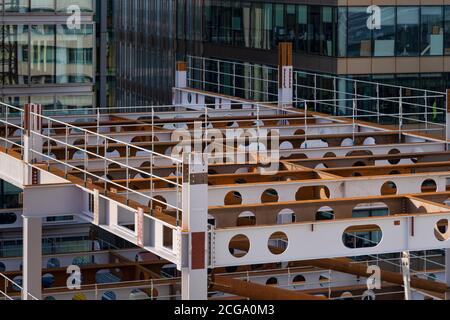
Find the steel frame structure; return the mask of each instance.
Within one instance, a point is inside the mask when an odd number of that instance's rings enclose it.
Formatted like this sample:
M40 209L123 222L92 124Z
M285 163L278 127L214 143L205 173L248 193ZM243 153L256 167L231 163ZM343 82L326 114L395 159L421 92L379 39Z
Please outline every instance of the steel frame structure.
M235 283L214 273L210 278L207 271L224 268L280 264L284 266L301 261L395 253L449 248L450 234L449 180L450 154L448 147L447 123L427 122L426 127L406 125L412 113L402 112L409 99L402 96L404 88L400 88L398 97L362 97L355 90L350 114L336 116L312 111L309 105L326 101L303 99L293 93L305 88L295 88L289 45L281 44L278 89L279 101L259 102L188 87L193 67L182 62L178 63L172 106L134 107L112 111L103 109L75 111L61 115L48 113L38 105L32 104L19 108L1 103L0 136L0 177L23 190L24 205L22 214L24 231L23 298L43 298L41 281L43 260L41 253L42 217L76 215L174 264L181 272L181 294L183 299L208 299L208 292L222 291L228 282L234 288L229 294L260 298L258 283ZM376 121L363 118L357 105L365 99L394 102L400 111L388 114L376 111ZM298 299L317 298L323 290L299 293L290 285L291 290L273 289L270 296ZM411 290L421 289L422 295L430 295L427 285L410 276L395 288L411 298ZM413 96L416 102L425 96L425 103L420 106L429 114L428 98L435 96L447 100L447 93L424 92L423 96ZM358 217L355 213L362 208L381 208L387 211L381 216ZM445 282L437 284L433 297L444 294L450 281L447 264ZM450 108L446 105L433 107L431 112L445 113L445 119L449 119ZM388 117L398 119L389 125L384 125L377 120ZM439 128L440 134L429 133L432 125ZM362 232L377 239L359 239ZM336 98L333 106L342 107L342 99Z
M160 260L155 256L144 252L140 248L134 249L65 253L43 256L42 274L47 283L42 292L42 298L48 300L69 300L73 299L100 300L125 300L129 299L150 300L176 300L181 298L181 278L174 274L167 274L174 271L174 265L168 261ZM237 268L231 275L229 270L222 268L215 269L212 278L237 281L250 281L255 284L264 285L271 284L270 288L276 283L277 287L287 290L300 292L309 296L318 295L333 299L349 298L349 292L355 293L354 299L362 298L364 293L364 280L358 276L325 268L304 266L300 263L294 263L282 270L275 264L268 264L256 270L249 268ZM19 283L23 280L19 268L22 262L21 256L1 259L6 267L0 279L0 299L13 300L21 297L22 288ZM79 290L71 290L66 287L66 268L73 264L80 264L84 280ZM377 299L401 299L401 286L387 282L384 289L376 293ZM220 284L212 280L209 294L211 300L238 299L231 291L219 289ZM437 275L441 280L444 276L444 270L440 267L439 263L435 263L433 268L425 272L415 272L420 277L426 279L430 273ZM443 294L436 292L430 294L434 299L444 299ZM422 288L414 291L418 296L424 297L426 293ZM412 262L421 258L412 256ZM394 261L385 260L390 263L399 263ZM98 279L107 277L107 281ZM360 263L350 262L355 266Z

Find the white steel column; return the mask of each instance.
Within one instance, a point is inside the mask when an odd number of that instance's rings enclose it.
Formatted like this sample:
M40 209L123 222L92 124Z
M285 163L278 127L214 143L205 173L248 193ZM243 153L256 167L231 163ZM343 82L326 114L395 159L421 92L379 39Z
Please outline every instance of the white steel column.
M32 300L31 294L35 298L40 299L42 294L42 218L34 216L27 216L24 207L23 222L23 285L22 300ZM42 118L38 116L42 114L42 105L28 104L24 106L24 162L26 163L24 177L24 185L35 185L39 184L39 178L38 171L30 166L42 161L42 156L32 151L33 150L42 154L43 146L43 141L42 137L33 133L42 133ZM24 191L24 198L26 196Z
M179 88L183 88L187 87L187 66L186 62L182 61L178 61L176 65L175 85L175 87Z
M43 154L43 141L42 136L33 133L42 134L42 118L38 116L42 114L42 106L35 104L26 104L24 107L24 124L23 122L24 130L24 162L28 164L33 164L38 163L42 161L42 156L36 153L37 152ZM25 166L24 181L23 185L29 185L33 184L33 180L36 184L38 181L32 177L32 169L30 165Z
M281 108L291 107L293 103L293 70L292 47L292 43L288 42L283 42L279 44L279 72L278 80L279 84L278 99L278 103Z
M23 287L22 300L32 300L32 298L29 294L38 299L41 299L42 291L42 218L38 217L24 217L23 218Z
M182 259L182 300L207 300L208 296L208 274L207 269L208 231L207 227L208 209L208 186L207 182L208 176L208 165L202 154L185 154L183 158L183 202L182 225L183 240L181 245Z
M186 88L187 86L187 66L186 62L184 62L180 61L176 63L175 84L175 88ZM178 91L179 90L174 90L173 97L173 103L174 105L178 105L182 104L182 92Z

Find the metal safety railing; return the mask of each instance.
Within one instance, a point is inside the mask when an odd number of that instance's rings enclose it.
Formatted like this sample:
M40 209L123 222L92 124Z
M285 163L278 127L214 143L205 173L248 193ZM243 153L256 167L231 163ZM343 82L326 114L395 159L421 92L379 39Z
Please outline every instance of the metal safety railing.
M174 278L172 279L156 279L133 281L125 281L88 285L81 285L79 289L71 291L64 287L53 287L48 290L52 292L43 295L43 300L177 300L181 299L181 294L176 292L172 293L173 286L181 286L181 278Z
M154 151L153 144L145 148L138 145L125 142L101 133L100 127L86 129L48 116L30 112L30 115L41 121L43 125L42 133L31 129L30 135L42 141L42 145L31 145L29 151L33 156L41 158L41 163L46 164L48 169L57 168L61 170L65 176L77 174L82 176L85 184L90 180L95 184L107 191L115 188L117 193L125 197L126 201L135 200L145 206L154 207L158 205L177 212L177 217L181 217L182 207L182 160L163 154ZM7 150L13 150L21 154L22 158L24 153L24 110L16 107L1 103L0 129L2 130L0 138L3 147ZM173 180L157 175L154 171L154 165L157 159L163 159L176 167L177 174ZM170 203L154 196L156 182L163 183L177 192L176 203ZM148 191L144 192L133 189L129 181L138 175L144 179L149 179ZM109 175L109 171L114 168L120 168L125 170L125 182L120 184L114 181ZM103 175L88 171L91 162L101 162ZM140 160L150 163L149 167L144 169L137 165L133 165L130 160L138 155ZM71 138L74 135L82 137L82 143ZM117 154L116 150L120 150L120 154Z
M228 95L258 101L278 101L278 71L275 67L259 65L250 63L244 63L187 55L188 69L188 81L189 87Z
M0 300L13 300L22 299L26 296L29 300L39 300L31 294L27 292L24 292L24 288L18 282L20 281L14 281L9 278L3 274L1 272L0 275ZM19 297L16 295L20 294L20 296Z
M440 137L445 137L447 93L384 83L380 83L323 74L319 74L302 71L293 71L293 101L278 101L278 68L271 66L207 58L195 56L188 56L188 85L193 88L239 97L252 100L285 103L304 110L320 112L336 117L349 119L353 121L359 120L379 124L390 125L403 132L422 132Z
M23 142L24 130L23 123L24 121L23 114L24 116L23 109L5 104L0 102L1 113L0 122L2 130L0 132L0 138L1 146L6 150L12 148L19 149L18 153L23 157Z
M411 274L417 276L424 276L436 282L437 278L435 276L431 275L428 269L428 264L435 265L439 269L445 270L445 264L440 263L436 261L429 259L443 257L443 252L441 255L437 254L431 255L427 255L425 250L425 255L416 254L410 252L410 260L413 261L413 260L422 261L424 265L424 271L413 270L410 266ZM381 242L370 239L374 234L381 239L381 232L374 231L365 233L369 236L369 238L362 236L354 234L348 233L344 233L344 237L349 237L354 239L353 243L355 248L368 247L372 247L376 246ZM402 266L399 258L380 258L380 255L370 255L370 254L365 256L371 259L372 264L374 262L378 264L383 263L396 267L399 270L401 270ZM365 262L369 267L369 260ZM357 261L356 263L361 263L361 261Z

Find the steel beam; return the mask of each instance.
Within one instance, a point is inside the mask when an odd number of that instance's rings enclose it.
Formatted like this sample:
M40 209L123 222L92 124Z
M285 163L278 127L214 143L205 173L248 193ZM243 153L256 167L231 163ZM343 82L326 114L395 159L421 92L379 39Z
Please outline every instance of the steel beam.
M315 296L289 290L279 288L274 286L270 286L234 279L230 277L216 276L212 276L210 288L211 291L218 291L252 299L253 300L263 300L267 301L274 300L328 300L322 296Z

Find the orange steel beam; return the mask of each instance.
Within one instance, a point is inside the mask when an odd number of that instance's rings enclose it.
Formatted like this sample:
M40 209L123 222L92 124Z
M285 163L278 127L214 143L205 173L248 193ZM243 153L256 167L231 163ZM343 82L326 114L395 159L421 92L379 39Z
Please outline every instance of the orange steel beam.
M301 170L296 169L288 170L282 170L278 171L277 175L271 176L264 176L259 173L252 172L236 174L237 173L227 174L210 174L207 181L213 185L219 185L236 184L236 178L245 179L245 183L264 182L268 182L272 181L281 182L280 178L285 177L291 179L288 181L315 180L325 180L319 175L324 173L334 175L336 179L341 179L350 178L355 171L366 177L388 175L394 171L398 171L398 174L408 175L421 174L428 172L436 173L449 171L450 165L450 161L445 162L427 163L404 165L378 166L370 166L360 167L324 169L317 170L309 168L305 168ZM155 178L136 178L134 179L111 179L114 184L124 185L129 181L133 182L135 187L141 189L149 188L151 182L156 183L155 187L164 187L165 183ZM164 179L174 182L177 181L177 177L168 176ZM109 173L119 172L110 170Z
M289 267L309 267L311 266L327 270L331 270L363 277L369 277L373 275L367 272L367 265L358 263L350 263L351 260L334 258L335 259L322 259L290 262ZM450 290L447 285L441 282L432 281L418 278L413 276L410 283L412 288L419 289L426 291L438 293L444 293ZM394 284L403 285L403 278L402 274L381 270L381 281L382 281ZM241 241L231 242L231 248L241 249L245 250L248 249ZM281 252L283 251L275 247L271 247L271 251L275 252L277 251Z
M327 298L320 296L315 296L293 291L270 286L253 283L227 277L219 276L211 276L210 289L212 291L218 291L252 299L253 300L327 300Z
M109 120L105 120L98 122L94 118L89 122L67 122L73 126L81 128L88 128L92 131L96 131L97 126L104 128L114 129L119 126L123 126L124 131L137 131L135 130L127 130L133 127L141 128L144 132L148 127L150 132L152 124L159 130L164 130L160 125L169 124L181 123L190 125L203 120L195 117L185 118L176 118L162 119L156 118L152 121L151 119L131 119L119 117L115 115L112 115ZM209 115L208 120L220 126L226 126L227 123L231 121L236 121L247 122L248 126L251 126L255 120L255 116L235 116L229 117ZM275 115L260 115L260 120L274 121L273 126L277 124L277 120L283 119L301 120L304 125L304 114L300 112L295 114ZM52 128L56 134L64 134L64 124L52 123ZM315 119L308 119L308 124L317 124ZM5 132L5 126L0 126L0 132ZM8 128L10 132L13 129Z
M318 260L313 260L293 262L289 265L298 267L301 266L312 266L324 269L328 269L344 273L365 277L369 277L373 274L367 272L367 266L359 263L351 263L346 259L322 259ZM427 291L441 293L446 293L449 289L446 284L442 283L418 278L413 276L411 279L411 287ZM381 279L382 281L400 285L403 285L403 276L398 273L381 270Z

